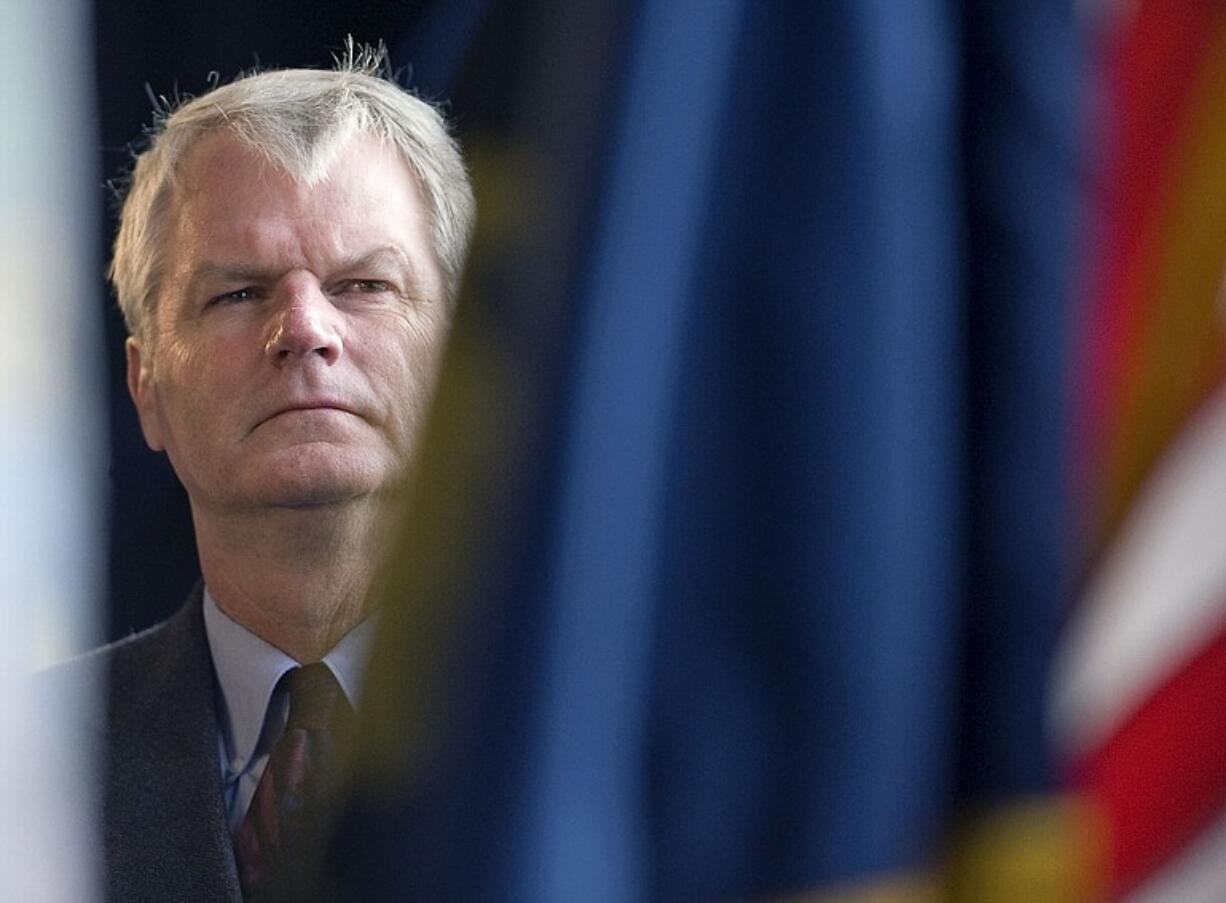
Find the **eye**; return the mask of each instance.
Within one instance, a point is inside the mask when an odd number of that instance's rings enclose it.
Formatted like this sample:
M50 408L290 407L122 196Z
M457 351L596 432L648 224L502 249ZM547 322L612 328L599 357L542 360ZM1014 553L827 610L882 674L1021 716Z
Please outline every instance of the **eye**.
M342 293L369 294L376 294L393 291L391 284L386 281L377 279L350 279L341 283L339 288Z
M210 299L208 303L209 306L218 305L225 305L239 303L254 300L259 297L259 292L257 288L249 286L220 294Z

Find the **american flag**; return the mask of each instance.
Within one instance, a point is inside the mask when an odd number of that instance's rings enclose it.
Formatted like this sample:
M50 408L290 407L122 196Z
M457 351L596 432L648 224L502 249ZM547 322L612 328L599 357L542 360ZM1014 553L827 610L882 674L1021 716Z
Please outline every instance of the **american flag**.
M1084 515L1084 586L1055 678L1054 724L1074 782L1101 814L1111 898L1133 901L1218 901L1226 898L1226 721L1220 711L1226 696L1226 410L1223 273L1226 248L1226 5L1200 0L1142 0L1112 7L1102 30L1099 104L1092 135L1097 157L1090 292L1076 482Z

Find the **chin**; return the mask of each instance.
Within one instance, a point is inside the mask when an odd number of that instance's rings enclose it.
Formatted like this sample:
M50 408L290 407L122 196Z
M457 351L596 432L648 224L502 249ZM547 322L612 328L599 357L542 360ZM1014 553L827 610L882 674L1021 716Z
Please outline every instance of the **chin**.
M273 507L315 507L340 503L382 492L393 481L392 470L386 463L371 459L367 456L342 453L331 447L314 450L307 448L294 455L277 456L279 460L269 462L247 483L250 487L249 499Z

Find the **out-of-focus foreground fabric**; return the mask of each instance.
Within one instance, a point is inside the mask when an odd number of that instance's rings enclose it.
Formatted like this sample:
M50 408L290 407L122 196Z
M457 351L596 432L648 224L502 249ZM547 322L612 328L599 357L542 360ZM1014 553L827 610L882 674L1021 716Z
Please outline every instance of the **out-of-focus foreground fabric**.
M1226 688L1226 402L1224 387L1223 261L1226 256L1226 12L1220 4L1191 0L1105 4L1101 53L1102 88L1096 125L1097 158L1088 311L1080 386L1077 485L1083 517L1082 590L1056 675L1055 724L1074 782L1099 811L1111 897L1138 902L1212 903L1226 898L1226 722L1220 715Z
M534 48L506 103L507 141L472 149L482 220L438 400L390 572L352 802L336 838L330 892L364 900L634 901L788 899L1088 900L1075 811L1055 799L1044 713L1049 658L1069 599L1066 435L1082 68L1080 31L1070 3L690 2L531 3L519 26Z
M87 4L73 0L48 4L15 0L0 5L0 115L6 137L0 147L0 254L5 284L0 302L5 349L0 361L0 709L0 794L7 811L0 828L0 899L36 903L87 903L98 898L96 846L90 812L92 763L84 758L85 745L74 731L96 700L33 691L32 672L96 644L96 613L101 601L105 426L99 320L93 298L93 274L100 268L94 238L98 194L91 190L89 156L93 143L93 110L88 91Z

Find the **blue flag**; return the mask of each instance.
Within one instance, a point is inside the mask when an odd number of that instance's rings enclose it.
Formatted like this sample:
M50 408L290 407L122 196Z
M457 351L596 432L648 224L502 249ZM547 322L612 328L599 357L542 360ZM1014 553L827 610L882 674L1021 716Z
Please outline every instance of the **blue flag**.
M335 844L337 880L358 899L601 901L745 899L903 883L927 893L968 815L1052 790L1042 713L1047 662L1066 600L1063 459L1065 356L1070 323L1078 48L1071 9L1055 4L657 2L642 0L613 15L598 4L556 4L536 22L539 56L520 82L508 147L477 175L483 222L403 536L387 580L387 604L353 801Z

